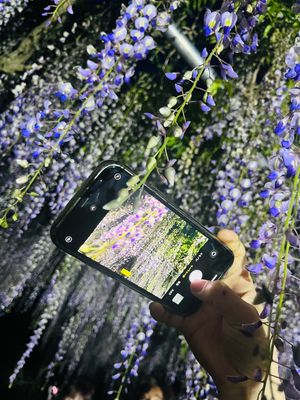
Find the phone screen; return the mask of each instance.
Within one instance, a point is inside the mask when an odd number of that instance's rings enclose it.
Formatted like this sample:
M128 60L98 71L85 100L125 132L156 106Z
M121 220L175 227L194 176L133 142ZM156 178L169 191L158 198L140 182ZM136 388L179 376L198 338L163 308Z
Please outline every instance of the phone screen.
M199 253L209 239L149 193L143 191L134 193L119 209L109 211L79 248L79 252L126 278L133 283L162 299ZM199 269L198 273L194 273L195 277L203 277Z
M119 190L125 187L132 174L123 166L109 164L94 175L74 198L74 203L66 206L63 215L54 223L51 235L55 243L65 251L83 260L88 264L104 272L103 267L111 277L119 277L120 281L154 300L161 300L164 305L183 314L189 313L199 307L199 301L190 293L190 282L196 279L216 280L220 278L233 262L233 254L211 235L205 228L200 226L153 188L146 186L133 194L117 209L108 211L103 209L104 205L117 197Z

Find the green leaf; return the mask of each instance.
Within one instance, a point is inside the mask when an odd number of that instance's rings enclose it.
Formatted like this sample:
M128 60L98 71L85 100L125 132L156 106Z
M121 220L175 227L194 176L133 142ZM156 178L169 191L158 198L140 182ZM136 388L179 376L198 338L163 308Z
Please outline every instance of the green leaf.
M27 168L29 164L27 160L17 159L16 158L16 163L23 168Z
M28 182L29 177L28 175L24 175L16 179L16 183L19 185L20 185L24 184Z
M0 220L0 226L5 229L8 228L9 225L8 225L6 217L2 217Z
M150 157L147 162L147 169L148 171L154 169L157 163L156 158L154 157Z
M164 121L163 126L166 127L170 126L172 123L175 117L175 115L173 114L171 115Z
M48 158L45 158L44 165L46 167L48 167L49 166L51 162L51 158L50 157L46 157Z
M140 177L137 175L135 175L127 181L126 185L130 188L134 187L140 180Z
M224 88L224 83L220 80L214 80L209 86L207 90L212 96L215 96L219 90Z
M183 133L183 129L179 126L176 126L174 129L173 133L176 138L177 138L181 137Z
M103 207L104 210L114 210L118 209L121 205L121 203L116 199L114 200L113 200L105 204Z
M267 25L264 31L263 36L265 38L267 38L269 33L272 28L272 25L268 25L268 27Z
M28 195L30 196L37 197L40 195L38 193L34 192L29 192Z
M175 177L176 173L174 168L172 167L167 167L165 170L165 176L167 179L171 188L172 187L174 186Z
M183 76L183 79L188 80L190 80L192 77L193 72L191 71L186 71Z
M122 188L120 191L119 189L118 196L117 200L120 201L125 201L129 196L129 190L125 188Z
M174 96L173 96L169 99L168 106L169 108L173 108L177 103L177 98Z
M18 214L16 213L14 213L12 217L13 222L14 221L17 221L18 219Z
M18 201L22 201L23 198L21 194L21 190L19 189L15 189L12 194L12 198L14 198L18 200Z
M152 136L149 140L148 144L147 145L147 149L151 149L155 147L160 144L160 138L157 136Z
M171 109L168 107L161 107L159 110L160 114L164 117L166 117L166 118L170 116L171 112Z

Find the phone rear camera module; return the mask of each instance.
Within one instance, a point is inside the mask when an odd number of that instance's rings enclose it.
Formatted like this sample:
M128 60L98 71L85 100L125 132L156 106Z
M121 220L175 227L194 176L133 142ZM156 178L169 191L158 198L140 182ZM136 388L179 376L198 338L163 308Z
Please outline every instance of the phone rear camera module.
M121 178L121 174L119 173L115 173L114 178L116 180L120 180Z
M72 237L70 236L66 236L65 239L66 244L67 243L71 243L72 241Z
M97 210L97 206L95 205L91 205L90 207L90 211L95 212Z

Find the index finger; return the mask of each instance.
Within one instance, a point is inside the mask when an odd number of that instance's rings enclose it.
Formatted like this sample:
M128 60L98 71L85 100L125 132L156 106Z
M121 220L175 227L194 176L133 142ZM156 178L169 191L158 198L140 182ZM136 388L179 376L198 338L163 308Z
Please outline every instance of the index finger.
M252 279L250 273L246 270L245 266L246 262L246 253L245 248L238 235L234 231L223 229L216 235L234 254L234 261L232 265L225 275L223 280L225 283L245 300L252 303L253 300L256 294Z
M245 248L239 237L234 231L226 229L223 229L219 231L217 235L218 239L223 243L233 252L234 256L234 261L230 269L229 270L229 274L238 273L240 273L243 266L244 266L246 259L246 253Z

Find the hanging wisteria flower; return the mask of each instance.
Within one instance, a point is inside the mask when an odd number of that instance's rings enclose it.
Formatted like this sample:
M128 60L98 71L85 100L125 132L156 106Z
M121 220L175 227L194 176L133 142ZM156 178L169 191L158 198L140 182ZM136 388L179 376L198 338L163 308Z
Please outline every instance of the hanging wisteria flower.
M223 28L224 34L227 35L229 34L231 30L235 25L237 21L237 16L235 13L231 13L227 11L221 15L221 24Z
M74 99L75 97L75 95L79 92L75 89L74 89L71 83L67 82L68 83L60 83L58 87L58 91L54 94L63 102L67 101L65 100Z
M145 6L142 11L143 15L149 19L150 20L151 20L156 17L157 13L157 9L154 5L150 4L149 4Z
M115 396L113 397L119 399L126 383L130 385L132 377L137 377L139 366L147 354L148 349L151 336L153 334L156 321L151 318L148 307L146 307L141 310L141 323L139 324L136 320L132 323L127 336L125 346L121 352L122 362L118 362L114 364L114 371L111 379L114 381L114 385L119 384L118 388L114 390L110 390L107 394Z
M134 52L134 48L131 44L125 43L123 43L120 47L120 54L126 59L132 57L132 56ZM145 55L145 52L144 53Z
M53 4L44 7L44 12L41 14L44 16L51 16L50 20L49 20L48 24L52 21L56 21L57 19L59 23L63 22L61 17L66 9L67 13L73 15L74 13L72 5L69 0L53 0Z
M0 3L0 11L1 15L0 22L0 28L6 26L9 22L16 14L21 13L23 9L25 9L27 5L29 2L29 0L2 0Z
M81 118L103 105L109 99L117 101L118 97L117 93L120 89L123 83L129 83L135 71L135 65L137 61L146 57L148 53L156 47L155 41L149 33L156 30L165 31L170 21L170 12L177 7L178 3L170 4L170 11L160 12L151 1L143 1L133 0L127 7L122 8L121 14L117 20L115 29L109 34L102 32L101 37L105 47L98 53L94 47L88 46L88 54L93 55L93 60L88 59L85 68L78 67L78 77L83 81L85 86L80 90L74 88L70 82L60 82L55 94L63 105L64 109L55 109L55 105L50 102L44 104L45 108L29 118L21 124L21 135L28 140L28 146L35 145L31 152L36 160L40 161L34 172L32 165L26 179L22 176L23 187L2 213L0 220L2 228L8 226L7 219L10 214L10 210L16 210L18 204L22 203L24 198L32 186L36 186L36 181L44 167L48 167L56 154L63 154L60 149L68 142L72 141L73 134L77 131L72 127L78 124ZM60 12L65 4L65 0L56 0L53 15L60 19ZM68 12L74 13L69 7Z
M210 63L214 55L221 63L221 74L223 79L227 80L227 78L236 79L238 75L230 64L224 61L220 58L220 54L225 48L229 47L235 35L231 35L231 29L237 24L239 13L239 7L236 12L232 12L232 3L224 3L220 11L215 11L207 10L204 17L204 29L206 36L216 33L216 43L209 56L205 47L202 51L204 58L204 62L190 71L186 71L182 77L176 72L167 72L166 77L172 81L180 79L175 85L175 90L179 95L170 99L168 105L159 109L160 116L156 117L151 113L145 113L153 122L157 129L157 133L165 138L159 150L152 154L148 154L148 148L145 155L149 157L146 166L146 170L143 178L133 187L128 192L128 196L143 185L154 169L157 169L160 177L164 183L170 182L165 176L161 175L157 166L158 159L166 152L168 131L168 128L175 137L182 138L190 122L186 120L184 110L186 106L191 100L194 93L200 89L196 85L202 77L204 73L209 73ZM210 92L211 79L208 79L209 85L199 100L200 108L204 113L208 113L216 104ZM124 199L116 199L116 201L108 203L107 207L117 207L123 203ZM250 198L246 193L241 201L245 205L249 203ZM178 121L182 116L184 120L181 127ZM253 30L255 23L253 22L249 28L249 32ZM223 27L223 34L217 31ZM242 10L241 18L245 18ZM254 11L259 13L258 8ZM244 51L244 47L239 51ZM140 52L137 56L141 57ZM243 31L244 37L246 31Z
M155 30L166 30L170 17L168 10L175 10L179 2L165 3L136 0L123 7L112 33L101 33L103 47L99 49L90 44L94 36L85 38L83 32L95 32L90 24L94 16L76 18L71 31L84 20L79 42L87 49L88 60L76 62L77 77L72 76L73 66L58 45L53 59L60 57L65 63L66 76L54 67L42 82L43 70L32 79L44 88L42 93L23 91L0 117L2 203L21 198L21 203L6 202L12 207L2 223L20 220L19 225L2 232L0 244L2 257L0 304L2 312L14 312L14 305L26 311L37 307L35 327L32 336L11 377L13 381L36 345L43 339L46 349L50 338L59 339L54 356L42 375L47 377L43 386L62 389L61 379L65 383L79 371L101 370L100 366L105 365L104 378L111 381L113 399L126 397L140 374L161 372L173 382L181 380L184 392L177 393L178 399L214 399L218 397L212 380L187 351L187 346L176 346L176 333L162 327L152 327L149 315L143 315L148 306L141 298L98 273L71 260L61 261L50 242L45 220L60 211L99 160L120 157L135 169L140 161L144 170L129 183L128 190L141 182L154 169L169 191L176 184L175 196L184 208L214 225L231 227L240 234L248 249L249 261L248 270L257 274L258 294L265 304L259 318L270 317L270 333L275 332L274 345L282 355L288 346L279 336L285 337L291 342L295 361L291 375L284 376L291 392L298 377L300 335L298 326L296 273L299 248L297 194L298 165L299 105L299 52L295 45L287 56L286 85L274 91L274 81L279 82L281 65L279 54L289 42L288 28L279 34L278 27L285 18L275 17L271 29L275 33L270 42L274 56L265 69L264 56L259 58L259 65L249 57L241 64L233 57L235 53L251 54L258 49L258 37L254 30L256 23L262 23L258 32L263 32L263 45L267 42L269 34L260 15L266 11L266 1L239 2L223 1L216 20L207 18L207 44L200 52L204 60L195 68L185 72L170 72L181 70L176 57L163 65L169 85L161 87L151 73L152 85L145 86L145 75L140 70L137 84L122 88L134 75L137 60L144 59L155 46ZM160 111L146 114L153 126L153 133L139 112L154 105ZM48 299L41 295L47 286L55 309L50 311ZM57 284L51 286L51 277L55 268L61 272ZM240 79L229 84L220 81L212 82L219 73L226 79ZM285 309L277 311L278 298L282 303L282 292L287 297ZM253 374L253 380L261 380L264 374L257 368ZM190 103L197 118L191 123L188 107ZM26 189L36 173L43 178ZM31 79L30 70L20 77L22 83ZM63 81L54 82L54 71L62 77ZM235 384L246 377L231 377ZM29 367L24 373L24 380L30 377ZM155 92L162 96L148 100ZM246 333L256 327L244 326ZM271 82L272 90L265 83L268 78ZM273 18L271 2L268 14ZM165 162L160 163L161 156L166 156ZM186 21L183 9L181 22ZM174 93L167 92L174 84ZM29 226L34 228L24 235Z
M223 79L226 80L227 80L227 78L237 79L238 78L238 74L234 71L232 66L228 64L222 64L221 67L221 74Z
M212 12L208 9L205 14L204 19L204 33L207 37L208 36L212 34L218 29L220 22L220 13L217 11Z

